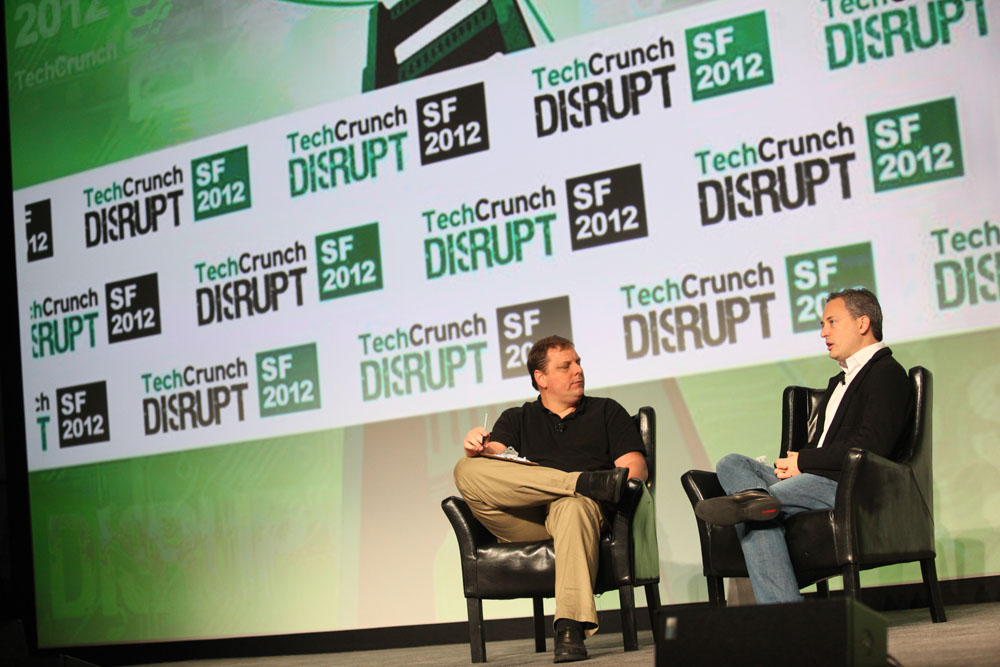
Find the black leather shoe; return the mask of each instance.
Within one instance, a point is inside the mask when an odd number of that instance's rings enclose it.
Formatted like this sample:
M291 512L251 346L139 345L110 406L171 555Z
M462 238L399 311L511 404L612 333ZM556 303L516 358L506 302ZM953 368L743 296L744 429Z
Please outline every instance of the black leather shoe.
M746 521L763 521L777 518L780 508L780 501L765 491L757 489L750 489L727 496L705 499L698 502L695 507L695 513L697 517L708 523L721 526L730 526Z
M554 663L568 662L585 660L589 657L584 644L582 629L579 624L574 624L567 627L556 628L555 635Z
M610 471L594 471L581 473L578 479L576 487L576 493L590 498L599 502L619 503L624 492L628 479L629 469L620 467Z

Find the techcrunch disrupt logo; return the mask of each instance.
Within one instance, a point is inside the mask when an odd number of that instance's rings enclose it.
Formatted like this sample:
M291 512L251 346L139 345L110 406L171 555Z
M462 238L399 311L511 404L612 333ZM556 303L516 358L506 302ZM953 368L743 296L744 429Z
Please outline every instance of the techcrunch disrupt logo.
M906 0L819 0L826 10L826 18L829 22L824 29L829 69L833 70L876 60L890 59L899 54L945 46L952 42L954 29L974 24L979 36L984 38L989 34L984 0L929 0L922 2ZM905 2L908 6L898 7Z
M104 45L81 53L70 55L60 55L37 66L26 69L15 70L12 74L17 91L21 92L44 84L53 83L74 75L81 74L94 70L119 59L118 46L115 42L108 42ZM27 45L36 41L40 33L44 38L53 36L59 29L60 11L57 4L52 14L54 23L45 22L52 27L42 30L42 17L50 14L42 14L42 3L37 3L39 15L38 22L39 29L37 33L29 26L34 23L34 18L28 19L35 16L35 3L24 3L15 10L18 18L24 16L27 20L19 31L15 48ZM79 4L74 1L75 13L78 17ZM21 13L21 6L26 8L27 12ZM92 9L97 3L89 3ZM105 16L109 9L104 8ZM53 31L46 35L49 30Z
M839 183L841 199L851 199L849 163L855 159L854 151L794 160L805 156L832 152L854 144L854 130L840 121L836 127L795 137L778 139L768 136L752 143L742 142L738 148L723 150L707 148L694 153L702 176L714 176L697 183L702 226L715 224L725 219L749 218L817 204L817 189L828 183ZM762 162L776 165L757 168ZM715 175L735 171L720 178Z
M110 428L106 381L102 380L97 382L57 389L56 398L58 409L59 443L61 448L110 441Z
M86 202L84 221L86 247L90 248L159 231L159 223L162 216L172 214L173 226L178 227L180 223L178 200L184 193L183 188L169 189L184 184L183 171L175 164L169 171L142 177L127 176L122 182L116 181L103 187L88 187L83 190Z
M321 393L319 379L319 368L316 344L312 342L289 347L258 352L256 358L259 409L261 417L270 417L321 408Z
M497 307L496 312L501 374L502 379L518 378L523 379L527 373L527 362L529 353L535 341L547 334L557 332L572 340L572 319L569 297L565 295L556 297Z
M200 326L278 311L284 294L290 290L294 291L295 306L303 306L302 278L307 272L307 254L305 245L297 241L293 246L259 253L244 252L236 256L231 256L218 263L199 262L194 265L199 285L205 285L196 289L197 319Z
M194 182L193 196L194 206L194 220L198 221L252 207L249 171L249 162L247 145L237 148L217 153L192 160L191 166Z
M810 250L785 257L789 307L791 314L792 332L797 333L822 330L822 318L828 295L845 288L865 287L877 293L875 270L871 242L864 242L843 246Z
M939 260L933 263L938 305L939 310L978 306L982 303L997 303L1000 298L1000 227L986 220L982 225L970 229L940 228L930 232Z
M33 300L29 307L29 316L31 320L31 344L32 358L39 358L73 352L77 349L78 338L85 336L79 345L94 348L96 344L96 331L95 322L99 314L99 295L92 287L86 293L61 297L46 296L40 300Z
M51 409L51 401L49 397L44 391L34 397L34 404L35 422L39 428L40 445L43 452L48 450L48 431L47 427L52 418L49 413Z
M490 149L489 148L488 119L486 110L485 87L483 82L417 99L417 108L421 165L425 165Z
M965 173L957 109L955 98L947 98L876 113L866 116L871 163L876 193L961 176Z
M106 314L108 326L108 343L112 344L143 337L161 334L161 318L159 301L158 274L153 273L112 282L105 285Z
M491 269L497 266L521 263L525 258L525 248L529 246L540 247L543 257L552 256L551 223L558 215L554 212L546 212L556 207L556 192L544 184L540 190L496 200L480 197L473 206L463 203L451 210L428 209L422 212L428 236L424 241L425 268L427 279Z
M316 236L317 275L320 301L349 296L353 294L383 289L383 277L378 222L335 231Z
M51 199L45 199L25 205L24 210L25 227L27 246L27 262L31 262L51 257L54 253L54 242L52 231Z
M766 17L764 10L692 28L685 30L692 98L696 101L772 84L774 80Z
M362 400L370 401L450 389L459 386L479 385L484 382L483 353L489 344L483 339L487 334L486 320L475 312L470 318L434 325L415 323L407 328L399 327L393 332L386 334L363 333L358 335L363 355L372 358L363 359L360 363Z
M175 368L165 373L146 372L140 375L145 395L156 394L142 399L143 420L145 436L222 425L223 419L243 422L245 417L244 393L248 388L248 382L231 382L249 376L248 363L238 356L235 361L200 367L188 364L182 371Z
M404 158L402 142L407 136L407 131L390 132L407 124L407 113L397 104L393 110L359 119L340 119L330 126L325 123L318 129L290 132L287 136L291 156L288 160L290 195L296 197L338 187L378 177L380 162L387 161L382 167L394 167L398 173L404 170Z
M669 76L677 67L663 62L674 57L674 46L672 41L660 36L659 41L609 54L596 51L586 59L574 58L572 62L552 67L540 66L530 70L539 92L557 88L554 92L542 92L534 97L537 136L541 137L591 126L596 122L605 123L641 114L640 99L649 94L658 97L664 109L672 107Z
M629 284L619 288L625 298L626 310L645 309L643 313L628 313L623 316L624 339L626 359L636 359L668 353L680 353L692 348L698 350L738 342L738 328L744 324L749 328L754 322L759 326L761 339L771 337L769 305L776 297L773 291L739 295L735 293L761 289L774 284L774 270L759 261L756 267L712 275L687 274L680 280L668 278L658 284L648 285ZM700 300L693 303L679 303L686 300ZM657 306L675 303L681 304L668 307ZM713 300L714 295L728 295Z

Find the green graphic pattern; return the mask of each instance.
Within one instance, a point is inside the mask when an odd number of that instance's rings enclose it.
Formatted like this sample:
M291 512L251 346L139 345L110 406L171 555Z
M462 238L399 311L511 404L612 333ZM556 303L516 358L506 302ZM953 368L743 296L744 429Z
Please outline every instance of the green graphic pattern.
M338 624L342 569L343 518L349 504L343 499L342 431L330 431L33 473L30 482L40 645L46 646L307 631Z

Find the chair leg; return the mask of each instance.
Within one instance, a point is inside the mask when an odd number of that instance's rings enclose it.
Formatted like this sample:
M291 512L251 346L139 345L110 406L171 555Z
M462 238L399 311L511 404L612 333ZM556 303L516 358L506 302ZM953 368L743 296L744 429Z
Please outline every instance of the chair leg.
M822 599L830 599L829 581L825 579L816 583L817 592Z
M726 601L724 583L724 577L706 576L707 581L709 600L712 607L721 608L726 606Z
M474 663L486 662L485 640L483 618L482 600L479 598L473 598L469 597L467 601L470 640L471 660Z
M844 593L847 598L860 601L860 569L856 564L850 563L843 566L842 570L844 589Z
M947 621L937 576L935 558L931 557L920 561L922 575L929 601L929 605L932 622L938 623Z
M535 652L546 652L546 634L544 620L543 598L536 596L533 600L533 612L535 640Z
M650 627L655 630L656 626L656 614L659 610L661 605L658 588L658 584L653 583L645 585L645 590L647 603L647 607L650 618Z
M638 650L638 646L637 631L635 619L635 607L633 586L629 585L619 587L622 629L624 648L625 652Z

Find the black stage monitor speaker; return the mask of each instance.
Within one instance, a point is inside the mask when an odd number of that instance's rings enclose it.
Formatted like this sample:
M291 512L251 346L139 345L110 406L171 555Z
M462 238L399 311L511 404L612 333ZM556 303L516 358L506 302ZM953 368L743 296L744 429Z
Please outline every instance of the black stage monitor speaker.
M887 651L887 624L884 618L861 603L844 598L829 600L811 600L802 603L716 608L703 604L676 605L663 608L658 612L654 632L657 667L751 665L764 665L768 667L831 666L885 666Z
M12 665L18 667L27 663L29 654L22 622L18 619L0 622L0 665Z
M0 623L0 666L5 667L99 667L92 663L61 654L49 655L44 657L32 656L29 652L23 625L20 619L16 619Z

